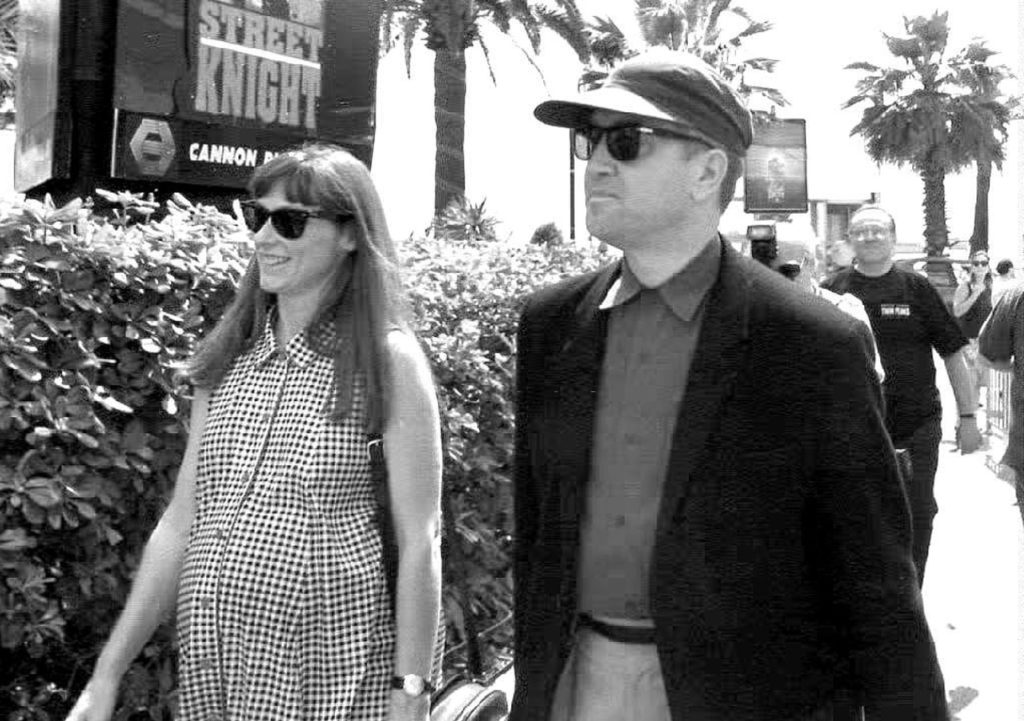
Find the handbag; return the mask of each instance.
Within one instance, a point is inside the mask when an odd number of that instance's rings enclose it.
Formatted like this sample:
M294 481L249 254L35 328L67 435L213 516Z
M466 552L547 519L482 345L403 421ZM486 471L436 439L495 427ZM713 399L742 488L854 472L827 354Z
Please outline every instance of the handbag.
M468 670L455 675L430 695L430 721L501 721L509 715L508 699L505 693L483 677L478 635L468 602L468 589L464 573L458 573L456 580L466 628L466 639ZM378 434L370 434L367 446L372 481L377 502L377 522L382 536L384 570L393 613L395 608L398 568L398 554L388 492L388 476L382 437ZM450 499L446 494L443 499L443 521L448 537L453 540L449 545L450 552L460 560L465 560L460 544L455 542L454 519ZM456 649L450 649L445 652L446 657Z

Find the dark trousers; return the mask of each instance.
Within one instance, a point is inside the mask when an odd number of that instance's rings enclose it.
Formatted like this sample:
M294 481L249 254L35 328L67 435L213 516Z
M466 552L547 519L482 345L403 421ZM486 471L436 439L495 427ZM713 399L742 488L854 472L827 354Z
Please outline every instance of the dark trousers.
M937 417L921 425L911 436L896 443L897 447L904 448L909 452L911 463L911 476L905 480L912 518L913 539L912 550L914 562L917 570L919 584L923 584L925 570L933 527L933 521L938 510L934 494L934 484L938 461L938 451L942 436L941 419Z

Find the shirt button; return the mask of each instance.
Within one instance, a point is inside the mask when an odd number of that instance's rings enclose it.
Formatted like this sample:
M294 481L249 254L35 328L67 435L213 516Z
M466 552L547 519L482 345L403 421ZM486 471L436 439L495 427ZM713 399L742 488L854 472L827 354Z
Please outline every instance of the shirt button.
M625 442L627 445L634 446L638 444L639 440L639 436L634 433L626 433L624 437Z
M215 538L220 541L222 541L225 539L226 535L225 531L221 528L217 528L214 532Z
M273 416L273 412L267 412L262 415L261 419L263 423L268 423L272 420Z
M200 668L205 671L208 671L212 669L214 665L214 662L212 658L206 657L201 660L200 664Z
M200 602L200 606L204 609L208 609L212 607L213 603L213 599L210 597L203 597Z
M623 515L617 515L614 519L614 527L622 527L626 525L626 517Z
M642 351L639 355L639 362L642 364L649 364L651 360L651 353L647 351Z

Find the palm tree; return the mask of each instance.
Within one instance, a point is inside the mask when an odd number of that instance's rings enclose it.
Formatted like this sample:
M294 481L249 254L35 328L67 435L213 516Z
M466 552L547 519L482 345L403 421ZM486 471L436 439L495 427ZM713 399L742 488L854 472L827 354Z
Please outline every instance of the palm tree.
M950 65L957 71L959 84L970 92L972 103L960 103L960 112L953 120L953 141L963 146L956 152L973 158L976 166L976 195L973 230L970 239L970 252L988 249L988 201L993 165L999 170L1005 157L1005 146L1008 139L1008 125L1020 103L1020 97L1003 95L1000 90L1001 83L1014 77L1007 65L992 65L987 62L996 52L986 47L983 40L976 39L951 61Z
M466 51L477 44L482 50L493 81L495 76L489 60L488 47L481 34L481 27L487 22L508 36L514 22L524 30L534 54L540 53L542 30L552 30L574 50L582 62L586 62L589 54L584 22L574 0L554 0L554 7L531 0L385 0L382 22L382 52L387 52L401 42L404 49L407 72L411 70L411 56L414 45L421 39L434 54L435 130L435 214L440 214L451 201L465 193L465 167L464 154L466 79ZM528 53L527 59L536 67Z
M965 85L966 73L977 70L982 53L968 48L947 61L946 56L949 29L947 13L936 13L931 17L904 18L906 36L885 36L889 52L904 62L904 67L881 67L865 62L853 63L846 68L867 72L856 84L857 92L842 107L848 108L866 101L861 119L851 131L851 135L860 135L865 139L868 155L878 163L889 162L899 166L910 165L922 178L924 189L925 240L928 255L941 255L948 242L944 181L947 174L963 168L978 159L987 158L989 162L1001 162L1001 144L996 139L1000 113L993 98L974 94Z
M732 0L635 0L635 12L645 44L651 47L661 46L694 54L718 70L737 90L742 97L761 96L781 107L789 104L781 92L771 87L746 83L746 73L751 70L773 72L778 60L761 57L737 59L736 52L746 38L769 31L772 26L770 22L754 20L744 9L732 6ZM597 66L586 69L581 82L585 84L594 82L604 76L612 65L636 54L621 31L609 18L598 18L588 26L591 55ZM726 32L729 18L739 23L734 31Z

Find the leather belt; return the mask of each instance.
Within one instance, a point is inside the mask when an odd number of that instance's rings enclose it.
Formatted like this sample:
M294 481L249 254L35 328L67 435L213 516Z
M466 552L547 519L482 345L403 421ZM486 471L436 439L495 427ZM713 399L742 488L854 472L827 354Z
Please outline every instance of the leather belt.
M579 625L587 628L612 641L627 644L655 644L655 629L651 627L626 626L609 624L598 620L586 613L580 613L579 618Z

